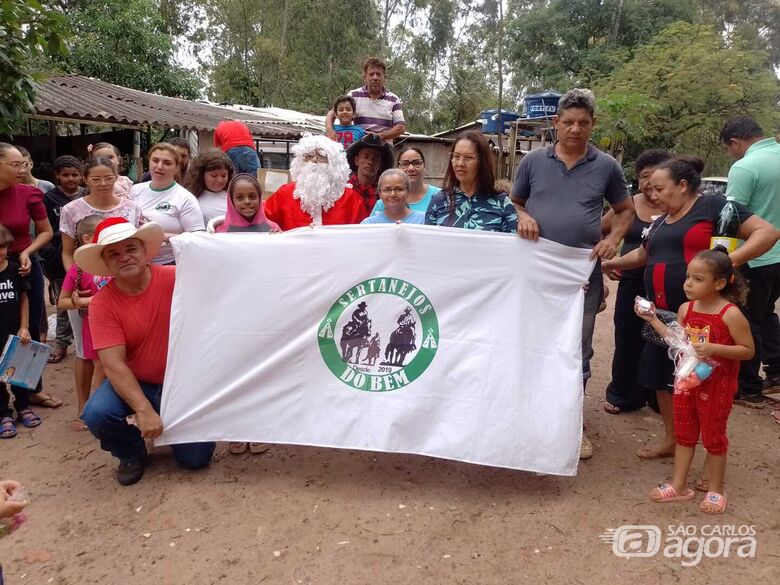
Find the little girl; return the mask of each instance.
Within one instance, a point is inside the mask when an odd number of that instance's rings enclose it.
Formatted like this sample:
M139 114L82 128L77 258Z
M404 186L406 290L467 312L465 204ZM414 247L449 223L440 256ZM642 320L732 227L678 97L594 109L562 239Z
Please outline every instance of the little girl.
M206 225L214 218L220 216L224 217L227 211L227 195L226 188L234 174L234 168L231 160L225 153L218 149L212 149L193 160L190 164L184 185L197 199Z
M228 187L227 214L224 218L214 218L209 224L209 230L219 233L232 232L277 232L281 231L277 224L267 219L263 209L262 198L263 192L262 187L255 176L248 174L238 174L231 181Z
M74 337L76 348L76 360L74 369L78 404L77 416L73 423L74 430L87 430L79 418L91 392L102 382L104 375L98 356L93 347L89 325L88 310L92 296L106 283L103 278L83 272L74 262L69 268L65 277L58 302L58 309L81 315L81 329L77 331L78 320L74 318ZM80 245L91 243L97 226L104 218L99 215L90 215L79 222L77 230Z
M660 503L689 500L695 498L695 492L688 487L687 479L696 444L700 436L707 455L705 466L709 474L708 490L700 506L702 511L709 514L722 514L728 504L723 489L728 441L726 433L727 422L737 388L739 362L754 357L754 343L747 320L734 303L744 303L748 290L739 272L735 271L725 248L717 246L712 250L702 251L688 264L684 289L686 296L691 301L681 304L678 313L678 321L683 327L699 358L708 358L716 364L712 374L698 386L689 391L675 390L673 398L675 439L676 443L673 476L669 483L664 483L653 489L650 495L652 501ZM637 309L637 315L649 322L660 335L668 335L668 328L655 316L645 316Z
M129 197L130 188L134 182L128 177L120 174L121 168L121 153L117 147L107 142L100 142L94 145L89 145L88 150L90 156L108 158L112 163L117 179L114 185L114 192L117 196L124 197Z

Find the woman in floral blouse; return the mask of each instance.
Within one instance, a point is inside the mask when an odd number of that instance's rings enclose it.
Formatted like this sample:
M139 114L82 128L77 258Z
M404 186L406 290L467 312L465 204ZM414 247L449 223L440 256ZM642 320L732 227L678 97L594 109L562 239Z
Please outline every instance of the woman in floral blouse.
M426 214L426 224L469 229L516 233L518 218L516 211L506 192L497 192L494 188L493 158L488 144L481 132L472 131L463 135L454 143L450 156L450 164L446 172L442 191L433 196Z

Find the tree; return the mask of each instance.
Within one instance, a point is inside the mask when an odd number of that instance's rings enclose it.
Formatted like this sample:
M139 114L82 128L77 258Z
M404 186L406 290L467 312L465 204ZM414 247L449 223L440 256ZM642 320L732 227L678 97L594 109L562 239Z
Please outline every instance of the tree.
M596 93L601 99L599 136L605 146L617 140L626 142L632 154L649 147L664 147L680 152L695 153L708 161L708 170L725 170L725 161L718 143L718 132L728 118L743 114L753 116L768 128L774 128L777 121L776 106L780 91L777 78L768 70L768 53L745 48L741 43L728 44L712 27L679 22L669 26L649 42L636 50L633 59L611 75L597 82Z
M165 95L193 99L200 96L201 83L195 74L178 64L175 57L175 48L170 29L161 12L159 3L154 0L71 0L64 3L69 25L73 32L69 56L61 64L67 71L98 78L104 81L143 91Z
M45 8L36 0L15 0L11 2L0 2L0 134L13 135L20 127L24 120L25 115L34 111L35 79L34 63L38 58L63 55L67 50L62 38L64 18L59 14Z
M608 74L630 59L633 48L646 41L670 23L681 20L692 22L696 14L696 3L692 0L510 0L508 16L506 44L512 70L514 84L520 94L547 89L564 90L578 84L588 85L594 78Z
M751 47L768 51L771 63L775 66L780 65L780 3L776 0L752 0L748 1L732 0L699 0L704 21L713 24L717 32L734 36L742 39Z

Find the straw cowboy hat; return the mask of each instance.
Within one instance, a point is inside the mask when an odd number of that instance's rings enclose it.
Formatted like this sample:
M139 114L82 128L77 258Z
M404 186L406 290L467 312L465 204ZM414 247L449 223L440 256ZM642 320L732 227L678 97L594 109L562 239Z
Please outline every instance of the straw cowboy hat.
M357 171L355 160L361 150L365 148L373 148L378 150L380 154L381 165L377 177L386 170L394 166L394 156L392 146L385 142L376 134L366 134L361 140L354 142L347 150L347 160L349 165L353 172Z
M104 220L98 224L93 239L93 243L80 246L74 253L74 262L84 271L94 275L103 276L111 276L111 272L102 258L102 253L106 246L132 238L141 240L145 245L147 260L150 261L156 255L164 240L164 232L160 225L154 222L147 222L138 229L124 218L112 217Z

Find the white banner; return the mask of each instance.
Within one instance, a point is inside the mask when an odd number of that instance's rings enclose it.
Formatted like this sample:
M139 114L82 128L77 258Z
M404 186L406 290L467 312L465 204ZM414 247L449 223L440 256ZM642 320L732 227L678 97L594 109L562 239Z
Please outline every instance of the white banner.
M563 475L576 474L582 417L581 336L584 285L592 269L587 250L566 247L547 241L527 242L514 235L404 224L307 228L281 234L184 234L173 239L177 270L167 368L161 412L165 430L158 444L200 441L257 441L421 454L475 463Z

